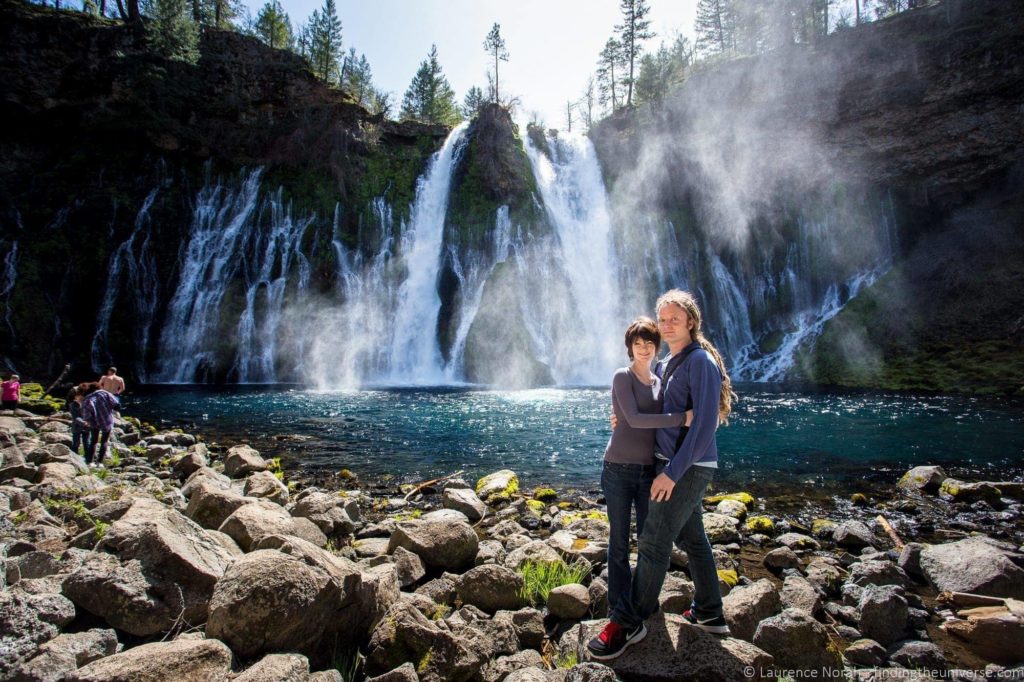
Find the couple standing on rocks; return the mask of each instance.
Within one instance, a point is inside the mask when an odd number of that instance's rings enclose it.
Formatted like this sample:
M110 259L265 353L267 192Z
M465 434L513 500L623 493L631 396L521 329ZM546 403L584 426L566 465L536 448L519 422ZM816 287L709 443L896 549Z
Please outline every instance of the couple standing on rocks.
M644 621L659 610L659 597L669 566L674 542L687 552L695 593L691 607L682 616L692 624L714 634L728 634L715 561L703 524L702 499L717 467L716 428L728 418L734 393L720 353L703 335L701 310L692 294L674 289L663 294L656 302L657 322L640 316L626 330L625 343L632 365L617 371L613 379L613 433L605 452L602 482L610 524L608 556L608 591L611 618L603 630L586 645L593 659L608 660L618 657L627 647L642 640L648 634ZM635 506L638 541L638 561L632 572L629 563L630 518ZM669 354L651 369L662 340L668 345Z
M85 461L88 466L100 466L104 461L112 429L114 425L114 414L121 411L120 394L124 391L125 381L117 375L115 367L109 367L104 375L96 382L86 382L72 388L67 400L72 419L73 451L78 454L80 442L85 452ZM98 459L94 462L98 444L99 448Z

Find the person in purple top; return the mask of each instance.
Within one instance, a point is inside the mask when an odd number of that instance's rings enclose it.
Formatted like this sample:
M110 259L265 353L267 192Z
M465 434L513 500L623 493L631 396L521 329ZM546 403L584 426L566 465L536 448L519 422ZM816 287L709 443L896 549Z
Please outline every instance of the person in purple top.
M107 391L100 388L97 383L86 383L79 386L85 397L81 407L81 414L79 418L91 431L91 438L85 457L87 465L92 465L96 452L97 445L99 445L99 454L96 466L102 464L105 458L108 442L114 422L114 413L119 407L116 397Z
M730 381L720 354L702 334L700 310L693 296L687 292L672 290L659 297L656 305L659 330L671 353L658 367L665 412L677 413L693 409L690 426L660 428L656 433L656 451L668 462L651 484L650 508L638 545L638 559L629 591L612 606L609 624L587 644L590 655L599 661L617 658L629 646L643 639L647 632L644 621L658 610L660 593L670 562L673 543L677 544L687 553L689 570L695 589L693 603L683 617L700 629L717 634L727 634L729 630L723 615L716 565L703 525L702 498L717 469L716 429L729 416L733 396Z
M631 364L616 371L612 381L612 402L613 412L621 425L613 430L605 451L601 480L610 526L608 554L608 601L613 605L630 590L631 574L629 563L630 520L635 507L637 535L642 533L648 511L651 486L657 473L654 453L655 429L682 426L684 419L683 412L663 414L659 377L651 372L661 339L656 323L648 317L638 317L625 331L625 345Z

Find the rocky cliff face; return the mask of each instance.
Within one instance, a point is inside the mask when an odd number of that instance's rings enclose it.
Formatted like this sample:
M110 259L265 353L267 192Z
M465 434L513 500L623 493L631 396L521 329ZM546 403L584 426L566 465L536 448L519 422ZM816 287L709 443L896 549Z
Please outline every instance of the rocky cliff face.
M1024 69L1017 55L1024 35L1024 11L1014 3L950 1L834 35L814 50L802 47L727 63L694 75L660 105L605 119L592 134L603 163L616 216L624 222L670 219L694 289L710 290L704 246L711 243L730 267L770 279L785 271L783 256L804 238L798 224L817 221L839 238L831 252L818 251L803 262L814 270L810 281L825 285L831 272L856 271L864 249L890 252L893 269L826 324L820 344L805 344L788 376L822 383L924 389L1017 391L1021 385L1003 371L1021 366L1020 309L1024 302L1024 278L1021 269L1021 166L1024 138L1019 112L1024 100ZM777 324L772 302L785 298L787 292L773 287L765 302L746 290L751 317L778 331L756 338L756 353L768 353L786 328ZM890 244L867 229L881 220L895 224ZM726 331L713 296L708 296L713 334Z

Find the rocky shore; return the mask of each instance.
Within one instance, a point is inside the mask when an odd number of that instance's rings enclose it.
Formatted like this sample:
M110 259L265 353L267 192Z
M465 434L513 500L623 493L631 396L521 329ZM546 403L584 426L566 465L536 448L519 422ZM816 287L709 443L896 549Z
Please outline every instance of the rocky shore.
M908 471L889 502L855 498L844 513L807 522L740 491L706 498L704 519L718 561L731 637L717 638L688 625L680 616L693 597L684 554L676 555L661 596L662 612L649 621L649 636L608 666L587 661L584 644L603 624L608 609L604 571L608 522L599 501L546 489L523 490L514 472L504 470L471 482L452 477L418 486L363 487L355 474L338 475L331 489L302 484L248 445L217 445L180 431L161 432L132 419L117 422L106 464L92 469L71 449L67 414L0 413L0 671L0 680L473 680L482 682L795 679L1024 679L1024 550L1021 546L1024 485L1018 482L966 482L950 478L936 466Z

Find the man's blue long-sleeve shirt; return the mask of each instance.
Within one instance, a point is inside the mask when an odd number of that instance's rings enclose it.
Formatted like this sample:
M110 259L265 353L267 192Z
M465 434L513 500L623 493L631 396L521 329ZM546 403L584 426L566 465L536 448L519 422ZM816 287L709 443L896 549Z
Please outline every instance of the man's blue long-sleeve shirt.
M686 437L677 453L674 448L679 434L679 427L658 429L656 433L657 448L671 460L663 472L675 481L679 481L689 468L697 462L717 462L717 447L715 435L717 428L722 375L714 359L695 342L692 343L698 347L690 353L669 380L665 389L664 412L683 412L692 402L693 419ZM666 359L663 368L669 363Z

